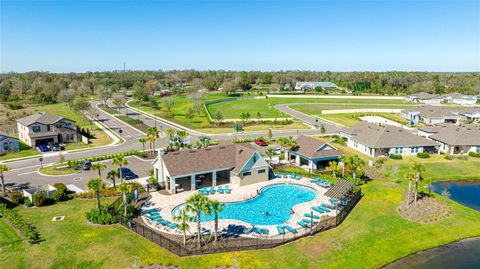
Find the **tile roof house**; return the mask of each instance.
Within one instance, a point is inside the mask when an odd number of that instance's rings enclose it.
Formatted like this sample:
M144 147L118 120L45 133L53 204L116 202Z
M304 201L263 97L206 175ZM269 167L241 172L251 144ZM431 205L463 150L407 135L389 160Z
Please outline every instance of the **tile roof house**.
M338 161L339 157L345 154L329 144L317 139L302 135L297 138L296 142L297 146L293 149L288 150L286 158L288 160L296 165L305 169L314 170L321 169L327 166L329 161Z
M17 126L19 137L24 143L32 147L55 142L60 143L77 142L81 139L81 135L77 130L74 121L61 117L44 112L40 112L17 120Z
M436 94L432 94L424 92L422 92L418 93L412 94L406 97L407 100L414 102L421 103L429 105L439 105L441 104L443 100L442 96Z
M475 96L471 96L458 93L450 93L452 94L447 94L443 96L444 101L448 103L456 104L461 105L475 105L477 102L477 97Z
M446 124L423 127L418 130L420 134L440 144L440 151L449 154L468 154L468 152L473 152L480 153L480 127L472 125L459 126Z
M269 166L260 153L250 147L246 147L238 144L226 144L202 149L189 149L176 152L168 152L160 151L157 159L154 165L154 173L159 182L164 183L168 192L175 193L179 190L194 190L206 186L216 186L221 184L230 183L240 186L266 181L269 179Z
M391 154L406 155L415 155L420 152L438 153L439 144L435 142L415 134L408 130L390 125L378 125L365 122L361 122L351 127L344 128L338 133L346 142L348 146L360 152L372 157L387 156Z
M17 138L12 137L5 135L0 134L0 155L2 155L11 152L19 151L19 142Z

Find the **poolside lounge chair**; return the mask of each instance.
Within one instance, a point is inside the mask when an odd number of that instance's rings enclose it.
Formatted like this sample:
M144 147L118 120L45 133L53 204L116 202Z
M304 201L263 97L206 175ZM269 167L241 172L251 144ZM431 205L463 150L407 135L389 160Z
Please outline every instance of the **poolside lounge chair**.
M158 212L159 210L156 208L152 208L154 209L142 210L141 213L142 215L154 212Z
M288 178L287 174L285 172L283 175L283 178Z
M261 229L256 227L254 227L252 231L252 233L256 233L257 235L261 235L262 233Z
M178 228L180 226L176 223L172 223L168 225L169 228L174 229Z
M228 195L229 193L230 195L231 191L229 187L229 185L226 185L225 187L225 191Z
M283 235L284 233L285 235L284 227L280 225L277 225L277 229L278 233Z
M295 178L298 180L299 180L303 177L300 175L299 175Z
M294 177L296 177L294 172L293 171L290 175L291 178L294 179L296 178Z
M243 231L243 234L249 234L253 232L255 228L253 225L252 227L248 229L246 227Z
M203 187L202 190L204 195L208 195L209 193L207 189L207 187Z
M205 195L205 194L201 188L199 191L198 189L198 193L204 195Z
M269 230L266 228L261 228L260 230L261 234L266 235L270 234L269 233Z
M295 234L299 232L298 231L290 226L288 225L286 225L282 227L290 232Z
M331 212L331 210L327 208L323 207L319 207L325 211L323 212L327 212L327 213Z
M327 211L323 210L323 208L317 207L312 207L313 210L318 212L320 213L324 213Z
M308 224L307 224L302 221L298 222L297 223L297 224L304 228L309 228Z
M312 222L310 219L304 219L306 218L302 219L302 223L303 222L308 224Z
M209 192L209 193L213 195L215 192L215 188L212 186L211 185Z
M217 191L218 193L223 194L224 192L223 187L222 186L218 186Z
M308 218L318 219L321 217L319 216L314 214L306 213L303 215Z

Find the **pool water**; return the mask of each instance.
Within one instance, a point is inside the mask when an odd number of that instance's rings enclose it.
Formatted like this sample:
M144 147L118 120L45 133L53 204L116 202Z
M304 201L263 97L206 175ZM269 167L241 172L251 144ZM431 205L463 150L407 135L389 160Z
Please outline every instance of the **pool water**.
M244 221L253 225L275 225L284 223L290 219L292 208L296 205L314 200L317 196L317 192L312 188L304 186L292 184L278 184L263 188L257 196L249 200L239 202L225 203L225 207L223 211L218 214L218 219L228 219ZM202 212L201 217L202 222L210 221L214 220L214 214L205 215ZM173 209L173 215L178 215L178 212L186 206L182 204Z

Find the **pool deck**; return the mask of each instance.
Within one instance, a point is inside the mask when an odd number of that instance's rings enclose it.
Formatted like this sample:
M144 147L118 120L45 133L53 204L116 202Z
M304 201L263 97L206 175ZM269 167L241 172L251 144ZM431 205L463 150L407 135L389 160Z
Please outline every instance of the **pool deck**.
M216 192L212 195L207 195L208 198L217 200L224 203L233 202L238 202L250 199L256 196L261 189L267 186L278 184L295 184L309 187L317 191L317 197L313 200L308 202L295 205L293 208L294 213L290 219L282 225L288 225L298 230L301 234L305 229L296 223L305 218L303 213L312 213L311 206L318 206L323 203L329 204L328 198L324 195L327 189L310 182L311 178L303 178L299 180L287 178L277 178L269 181L240 187L238 187L232 184L228 184L231 190L231 194L220 194ZM157 192L151 193L152 197L148 206L142 209L157 208L164 219L174 222L172 212L174 208L183 203L197 191L187 191L172 195L167 195ZM238 220L220 219L218 225L220 231L225 228L230 224L243 225L248 228L253 226L251 224ZM181 234L181 232L172 229L168 230L161 226L151 223L142 215L144 223L157 230L168 233L177 234ZM256 227L269 229L269 236L278 236L277 225L256 225ZM335 217L337 213L336 209L330 212L321 214L313 210L314 215L320 215L322 219L326 217ZM210 229L213 234L214 228L214 221L210 221L201 223L202 228ZM197 228L196 222L190 223L190 232L195 232ZM244 235L247 236L258 237L253 235ZM292 233L286 232L287 235Z

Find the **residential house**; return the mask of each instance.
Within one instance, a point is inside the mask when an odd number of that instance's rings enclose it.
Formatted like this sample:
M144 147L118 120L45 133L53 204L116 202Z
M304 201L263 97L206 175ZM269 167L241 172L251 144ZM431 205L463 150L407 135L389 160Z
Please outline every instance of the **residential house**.
M344 128L338 133L346 142L348 146L360 152L372 157L387 156L391 154L403 155L404 156L415 155L421 152L425 152L437 154L439 145L438 143L412 133L411 131L401 128L389 125L378 125L365 122L361 122L351 127Z
M3 155L10 152L14 152L19 151L19 142L17 138L12 137L5 135L0 134L0 155Z
M477 97L475 96L471 96L458 93L451 93L453 94L448 94L443 96L444 102L452 104L465 105L475 105L477 102Z
M187 190L193 190L207 186L214 186L229 183L240 186L262 182L269 180L270 167L263 157L255 150L251 148L236 144L226 144L202 149L188 149L176 152L165 152L161 150L154 164L154 173L159 183L165 184L166 190L173 194L178 191Z
M429 105L439 105L441 104L443 100L442 96L436 94L432 94L423 92L419 93L418 93L407 96L406 99L410 101L424 104Z
M316 88L316 87L320 87L324 89L333 88L338 88L338 87L335 83L329 82L310 82L300 81L295 83L295 90L298 91L305 91L305 89L310 89L312 90Z
M448 107L436 106L423 106L406 109L401 111L401 116L409 121L413 124L419 124L423 121L424 123L429 125L445 123L449 123L458 124L462 118L459 114L458 110L453 109Z
M459 115L462 116L464 121L471 122L480 122L480 107L476 107L474 108L469 108L462 110L464 111L459 112Z
M64 143L77 142L81 140L81 136L76 127L74 121L61 117L44 112L40 112L17 120L17 126L19 137L19 139L29 146L33 147L54 142L59 143Z
M293 163L297 166L311 171L324 168L328 166L328 162L333 161L338 161L340 156L345 155L341 151L327 143L311 137L302 135L297 138L296 143L296 147L287 151L286 159Z
M460 126L448 124L442 124L438 125L423 127L419 129L419 134L427 138L440 144L440 151L449 154L468 154L468 152L473 152L480 153L480 127L472 125L462 125Z

